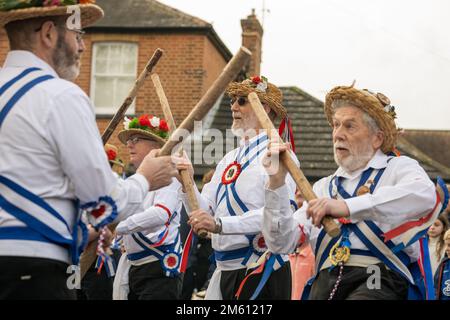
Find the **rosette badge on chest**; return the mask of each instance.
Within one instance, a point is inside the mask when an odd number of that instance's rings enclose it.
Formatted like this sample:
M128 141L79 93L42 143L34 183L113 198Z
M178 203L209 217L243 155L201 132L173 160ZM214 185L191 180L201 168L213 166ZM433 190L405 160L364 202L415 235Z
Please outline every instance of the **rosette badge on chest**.
M227 166L227 167L224 171L222 177L222 183L226 185L232 183L237 180L241 172L241 165L237 162L236 161Z

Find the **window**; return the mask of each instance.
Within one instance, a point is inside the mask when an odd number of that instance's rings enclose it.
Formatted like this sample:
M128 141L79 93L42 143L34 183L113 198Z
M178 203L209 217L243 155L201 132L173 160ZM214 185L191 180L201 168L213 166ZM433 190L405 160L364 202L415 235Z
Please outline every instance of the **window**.
M93 50L91 88L91 97L94 103L97 114L114 114L122 104L136 80L138 52L138 45L133 43L117 42L101 42L94 43ZM126 113L134 114L134 101Z

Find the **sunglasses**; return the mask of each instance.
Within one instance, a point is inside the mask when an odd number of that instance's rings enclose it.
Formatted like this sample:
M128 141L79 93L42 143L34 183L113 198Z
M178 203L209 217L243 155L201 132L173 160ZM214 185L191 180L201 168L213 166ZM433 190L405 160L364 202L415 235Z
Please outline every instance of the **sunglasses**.
M230 103L231 107L237 100L238 105L240 106L244 106L247 102L247 98L243 97L239 97L237 98L232 98Z

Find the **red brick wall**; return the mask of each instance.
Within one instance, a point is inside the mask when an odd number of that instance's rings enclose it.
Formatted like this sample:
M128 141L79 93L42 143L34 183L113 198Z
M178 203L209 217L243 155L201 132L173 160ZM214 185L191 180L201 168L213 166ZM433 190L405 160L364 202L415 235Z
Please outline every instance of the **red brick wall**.
M226 65L226 62L211 42L210 40L205 37L204 40L204 55L203 59L204 73L205 71L202 91L203 95L209 88L220 74Z

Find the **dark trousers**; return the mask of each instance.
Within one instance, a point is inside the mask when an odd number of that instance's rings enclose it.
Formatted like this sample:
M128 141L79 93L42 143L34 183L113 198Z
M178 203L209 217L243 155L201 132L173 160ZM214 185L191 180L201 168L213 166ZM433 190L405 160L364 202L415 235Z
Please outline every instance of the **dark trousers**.
M256 300L291 300L291 294L292 284L290 263L286 262L281 268L273 272L267 281ZM247 272L246 269L237 269L239 270L223 271L221 273L221 277L220 286L223 300L231 300L236 299L235 295L242 281L250 271ZM253 294L261 279L262 274L252 275L246 282L240 295L239 300L249 300Z
M370 288L374 274L370 272L368 274L367 268L359 267L354 267L348 266L343 268L343 274L342 279L332 300L406 300L408 295L408 290L409 284L405 279L395 272L387 269L385 265L381 263L376 265L380 268L380 287L371 289ZM311 300L327 300L337 280L339 272L339 267L335 267L331 272L327 269L322 270L313 283L309 298Z
M76 300L76 293L74 289L69 289L67 285L68 278L72 275L67 272L68 264L55 260L39 258L19 257L14 257L2 256L0 259L0 300L8 299L11 300Z
M98 275L98 271L95 267L95 263L93 263L89 270L86 273L81 282L81 290L78 290L78 300L112 300L113 283L114 279L113 277L108 277L104 266Z
M95 261L90 267L83 278L81 282L81 289L77 291L78 300L112 300L113 292L113 287L114 277L108 277L105 266L102 267L100 274L98 274L98 271L95 267ZM121 251L117 249L112 249L113 254L110 256L113 260L115 265L117 266L121 256Z
M131 266L129 273L129 287L130 291L128 295L128 300L175 300L180 298L182 286L182 274L172 278L166 277L159 261L154 262L149 263L139 266Z

